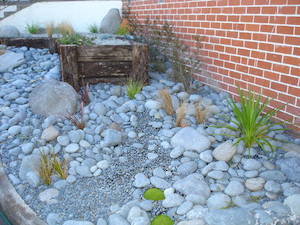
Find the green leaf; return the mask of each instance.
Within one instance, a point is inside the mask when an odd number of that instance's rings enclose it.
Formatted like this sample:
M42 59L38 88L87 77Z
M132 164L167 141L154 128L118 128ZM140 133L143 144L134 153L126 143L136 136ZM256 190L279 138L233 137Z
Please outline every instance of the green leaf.
M165 215L161 214L163 215L159 215L155 217L154 218L151 222L151 225L173 225L174 223L174 222L171 218L166 215Z
M146 191L145 190L144 197L144 198L148 200L152 200L156 201L163 200L165 199L164 192L161 190L157 188L151 188Z

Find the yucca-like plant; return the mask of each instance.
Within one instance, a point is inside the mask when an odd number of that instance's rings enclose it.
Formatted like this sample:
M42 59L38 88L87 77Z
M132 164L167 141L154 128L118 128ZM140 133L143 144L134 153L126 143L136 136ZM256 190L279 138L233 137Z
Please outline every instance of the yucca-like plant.
M92 34L98 33L98 28L96 24L93 24L89 26L88 29L90 33L94 33Z
M221 126L231 130L238 133L237 140L234 144L237 144L243 141L245 148L250 148L256 144L263 150L266 151L265 147L268 146L272 151L276 150L270 141L275 139L269 136L269 132L273 131L286 130L285 128L275 128L276 125L282 125L282 122L274 123L271 122L271 118L281 109L281 107L268 110L267 109L270 99L263 100L260 95L255 95L251 90L246 94L240 89L238 89L238 92L240 100L240 107L232 98L228 100L228 104L233 112L235 120L231 120L232 125L227 125Z
M143 83L139 81L136 81L132 79L129 79L127 83L127 94L130 99L134 99L136 94L140 92L141 91L143 87Z
M34 23L30 24L27 24L26 26L26 30L31 34L35 34L39 33L40 30L40 26L36 24L32 24Z

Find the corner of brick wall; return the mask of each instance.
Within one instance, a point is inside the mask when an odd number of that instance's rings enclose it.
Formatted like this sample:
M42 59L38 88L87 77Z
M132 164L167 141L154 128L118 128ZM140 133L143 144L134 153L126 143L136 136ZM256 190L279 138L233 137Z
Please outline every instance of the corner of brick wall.
M176 0L131 0L129 6L131 14L137 15L140 20L148 18L152 20L160 19L174 25L179 36L188 42L196 35L200 35L204 37L201 53L203 64L202 71L196 78L208 85L220 88L236 96L236 86L246 89L250 89L266 97L272 98L271 107L283 106L282 110L277 115L277 119L289 121L294 129L300 132L300 0L216 0L212 1ZM128 5L128 0L123 0L124 12Z

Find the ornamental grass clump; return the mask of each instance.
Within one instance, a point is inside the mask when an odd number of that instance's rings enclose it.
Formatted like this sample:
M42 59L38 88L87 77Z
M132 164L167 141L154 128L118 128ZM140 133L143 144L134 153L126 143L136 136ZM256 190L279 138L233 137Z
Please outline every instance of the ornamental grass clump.
M79 34L78 33L75 33L71 34L66 34L62 36L64 37L59 38L58 41L60 44L71 45L83 45L88 46L93 44L93 39Z
M67 162L66 160L61 161L55 154L52 154L51 157L51 162L53 170L53 172L54 172L62 179L66 179L68 175L68 171Z
M137 94L142 90L143 86L143 82L134 80L133 79L129 79L127 83L127 94L130 99L134 99L136 94Z
M67 22L64 22L60 23L57 27L57 28L60 34L64 36L69 35L75 34L75 32L73 26L69 23Z
M51 161L51 156L47 154L46 153L41 151L40 154L40 162L38 170L39 175L44 184L49 185L51 184L51 176L53 172L53 169Z
M39 33L40 29L40 26L36 24L27 24L26 26L26 30L31 34L35 34Z
M176 122L175 122L177 127L182 127L183 125L183 121L186 115L187 105L186 103L182 103L178 109L176 111Z
M51 23L47 23L45 26L45 29L47 34L49 38L52 38L54 31L54 23L53 22L49 22Z
M99 32L98 29L97 25L95 24L91 24L93 25L90 25L88 29L90 33L94 33L94 34Z
M166 89L163 89L159 91L159 96L162 100L163 104L163 106L165 110L168 115L172 115L174 114L174 110L171 96L169 93L170 92Z
M267 145L272 151L276 150L270 140L278 140L269 136L269 133L273 131L286 130L285 128L279 128L275 125L282 125L282 122L275 123L271 123L271 119L281 108L281 107L268 110L267 109L268 104L270 103L270 99L263 100L261 96L256 96L251 90L246 94L240 89L238 89L238 92L240 100L240 107L232 98L228 100L228 104L232 111L235 119L230 122L234 125L229 125L221 126L231 130L239 134L235 136L237 139L235 143L236 145L242 141L244 144L245 148L249 149L250 148L257 144L262 150L266 151L266 147Z

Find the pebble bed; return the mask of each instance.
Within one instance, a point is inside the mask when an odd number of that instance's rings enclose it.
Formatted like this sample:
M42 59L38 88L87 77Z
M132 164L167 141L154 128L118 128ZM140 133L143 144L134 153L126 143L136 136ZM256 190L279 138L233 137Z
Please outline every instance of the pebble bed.
M242 144L233 146L233 139L220 135L225 133L232 134L228 129L211 127L216 123L230 123L232 114L226 103L228 95L194 82L196 92L189 94L183 91L183 85L168 80L166 74L151 73L150 83L132 101L127 97L125 87L108 84L97 84L90 87L91 103L84 108L85 130L78 130L67 120L53 116L45 117L34 114L29 107L28 101L31 91L43 81L59 78L59 60L56 54L49 54L48 50L6 47L11 51L24 54L25 62L15 68L0 74L0 128L1 158L9 178L22 198L40 217L50 225L149 225L154 215L167 214L179 225L209 225L300 224L300 162L299 149L300 139L289 136L281 131L271 132L270 136L284 140L289 143L273 142L279 149L275 152L263 152L257 148L245 149ZM39 152L52 150L69 161L68 177L64 181L53 175L50 187L42 184L34 167L39 163ZM167 115L158 96L158 89L169 88L172 98L174 109L178 108L180 100L189 103L184 128L175 126L175 117ZM166 200L156 202L143 199L143 192L152 186L164 190ZM208 114L205 124L196 124L194 104L196 104L207 110Z

